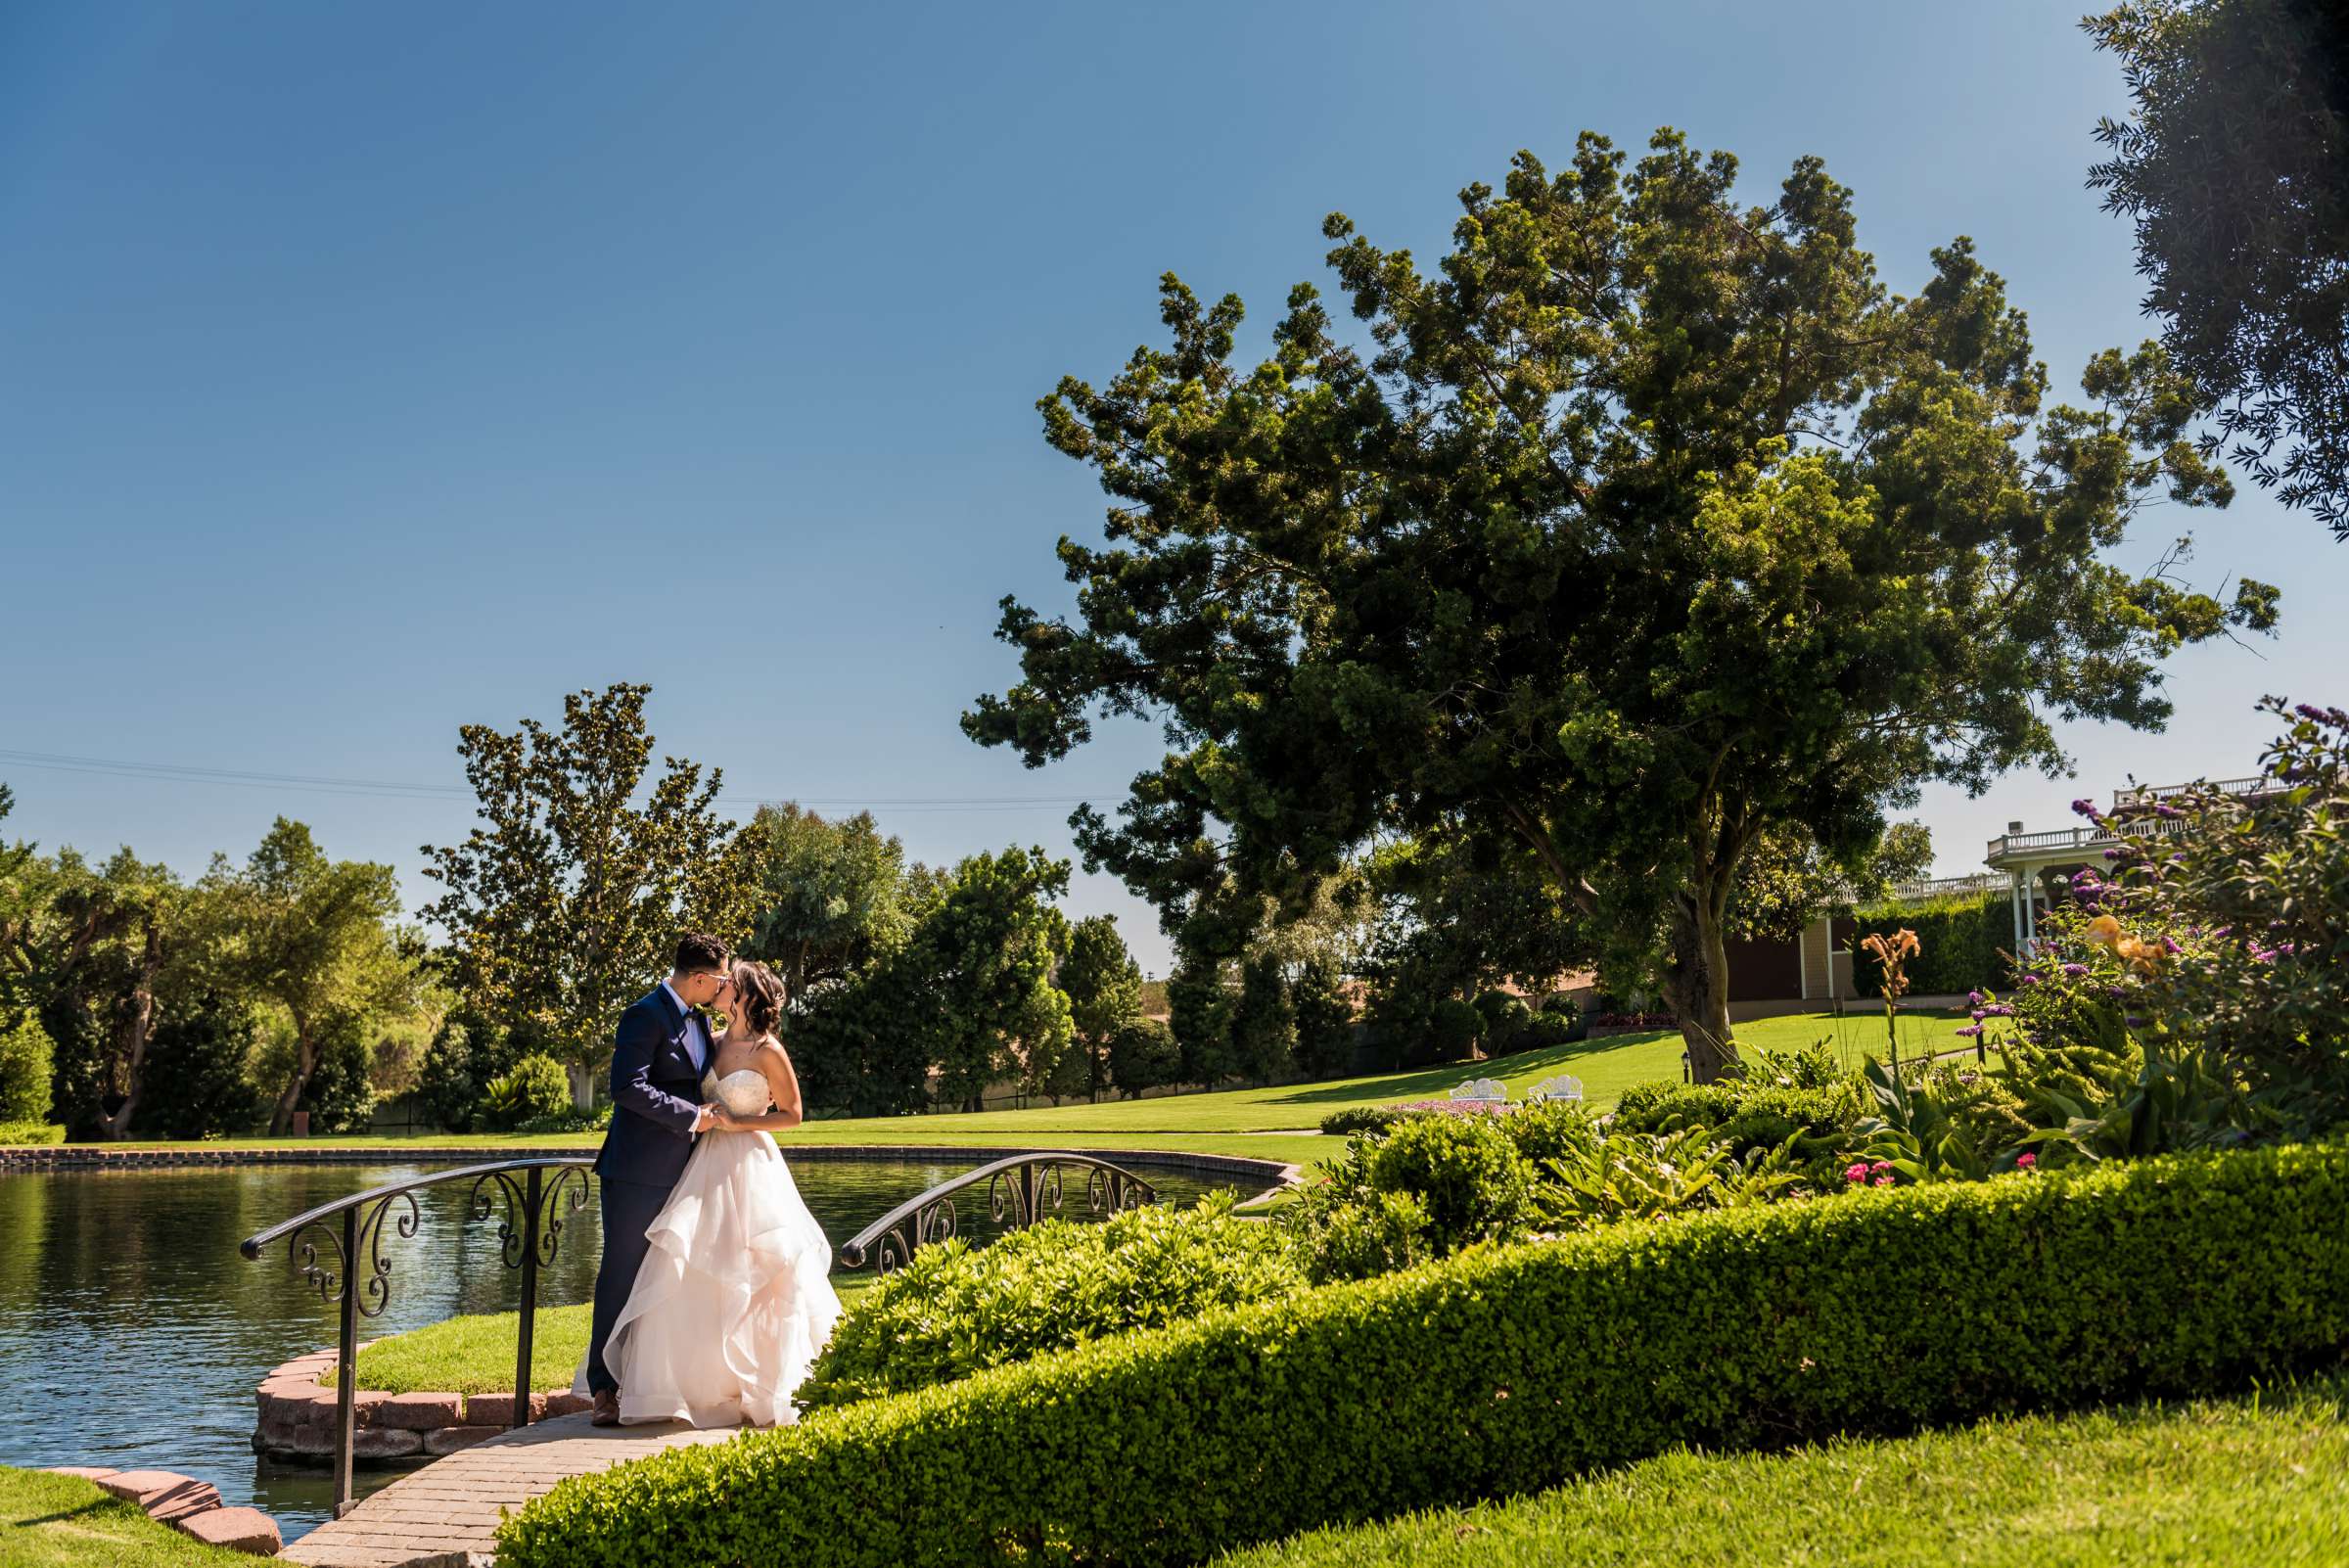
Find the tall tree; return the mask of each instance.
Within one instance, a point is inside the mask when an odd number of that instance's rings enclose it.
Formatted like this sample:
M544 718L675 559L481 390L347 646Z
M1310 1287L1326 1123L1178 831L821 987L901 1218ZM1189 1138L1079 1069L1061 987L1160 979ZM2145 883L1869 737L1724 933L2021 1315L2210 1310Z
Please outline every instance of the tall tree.
M290 1128L328 1043L371 1015L412 1010L424 983L419 960L402 945L392 924L400 908L393 869L381 863L329 860L306 825L280 817L241 868L218 855L199 890L221 968L246 993L282 1009L288 1028L286 1060L268 1130L280 1135Z
M931 1051L941 1097L973 1111L981 1108L985 1087L1003 1077L1016 1076L1029 1092L1040 1092L1072 1038L1069 1001L1051 978L1069 940L1068 923L1050 901L1067 892L1070 863L1016 845L997 853L982 853L961 861L943 897L921 923L900 959L907 991L924 984L931 993Z
M2166 317L2163 345L2218 419L2204 450L2232 443L2232 457L2288 506L2305 507L2349 541L2349 7L2336 0L2140 0L2082 21L2096 44L2119 57L2135 107L2127 120L2101 119L2096 132L2112 156L2091 167L2089 184L2104 193L2104 208L2134 220L2147 311Z
M1897 884L1923 876L1933 860L1930 834L1921 822L1907 821L1888 824L1879 840L1862 855L1839 861L1797 832L1781 828L1760 835L1741 862L1727 916L1732 935L1743 938L1790 941L1823 912L1884 899Z
M510 1030L525 1031L570 1068L576 1104L588 1109L619 1013L662 976L680 930L703 930L732 941L743 937L758 885L748 847L713 808L722 774L670 757L640 806L655 744L643 718L648 686L624 684L568 695L560 731L527 718L511 735L481 724L462 726L459 747L483 821L458 847L425 847L426 872L447 890L422 912L447 932L456 988L470 1004Z
M1074 1045L1071 1054L1082 1071L1072 1070L1066 1092L1082 1092L1097 1100L1108 1084L1108 1051L1118 1032L1141 1018L1142 975L1116 925L1115 916L1103 914L1082 919L1072 928L1067 954L1058 967L1056 982L1069 999Z
M1157 715L1176 750L1136 780L1115 826L1086 807L1073 818L1082 852L1177 917L1210 888L1281 889L1329 872L1377 833L1416 834L1450 823L1529 855L1583 915L1655 943L1697 1075L1709 1081L1735 1058L1726 1007L1725 917L1743 853L1773 825L1793 825L1838 854L1871 839L1926 778L1979 788L2004 767L2063 764L2052 717L2163 722L2158 660L2177 644L2274 622L2274 589L2244 583L2231 606L2104 560L2150 490L2192 505L2226 499L2227 483L2183 437L2193 404L2158 346L2096 355L2083 380L2092 407L2048 407L2023 319L1963 239L1938 251L1917 296L1889 295L1857 241L1849 192L1804 158L1768 207L1734 204L1735 161L1663 131L1635 169L1594 134L1555 176L1520 153L1501 192L1471 184L1439 276L1328 217L1329 259L1376 347L1368 358L1336 338L1316 291L1301 284L1254 372L1232 364L1239 300L1206 308L1172 275L1161 288L1171 345L1140 349L1104 392L1070 377L1040 405L1051 444L1095 469L1111 497L1108 549L1060 541L1080 621L1049 620L1007 598L997 633L1021 652L1022 681L964 715L966 732L1039 766L1088 740L1095 713Z
M909 869L899 839L882 835L869 812L832 821L793 804L760 807L744 831L747 852L757 865L758 887L752 932L743 951L771 964L795 1003L805 994L850 979L903 943L910 930L918 885L929 873L917 863Z
M57 1045L54 1063L54 1112L76 1136L121 1137L129 1128L143 1092L145 1063L164 972L177 955L187 893L169 867L141 861L127 847L96 866L69 847L48 857L20 843L0 858L0 999L38 1012Z

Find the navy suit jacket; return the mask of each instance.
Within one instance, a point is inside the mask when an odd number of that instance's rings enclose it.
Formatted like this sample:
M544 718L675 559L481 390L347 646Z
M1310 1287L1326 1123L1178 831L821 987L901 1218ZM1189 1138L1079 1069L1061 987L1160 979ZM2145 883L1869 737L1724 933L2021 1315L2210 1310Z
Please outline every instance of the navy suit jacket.
M674 1186L690 1156L700 1112L702 1070L694 1066L687 1012L663 988L657 988L622 1013L616 1035L611 1083L614 1114L594 1168L604 1180L663 1187ZM714 1042L707 1022L703 1022L703 1039Z

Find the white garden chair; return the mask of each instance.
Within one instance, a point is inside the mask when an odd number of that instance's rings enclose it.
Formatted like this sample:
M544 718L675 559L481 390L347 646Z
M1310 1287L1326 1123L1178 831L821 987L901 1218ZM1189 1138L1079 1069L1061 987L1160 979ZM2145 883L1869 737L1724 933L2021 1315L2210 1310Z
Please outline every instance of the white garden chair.
M1491 1102L1506 1102L1509 1096L1506 1085L1497 1080L1484 1078L1463 1083L1450 1091L1450 1098L1454 1101Z
M1580 1080L1570 1075L1560 1075L1534 1084L1528 1094L1531 1102L1543 1102L1554 1100L1581 1102L1584 1098L1584 1088Z

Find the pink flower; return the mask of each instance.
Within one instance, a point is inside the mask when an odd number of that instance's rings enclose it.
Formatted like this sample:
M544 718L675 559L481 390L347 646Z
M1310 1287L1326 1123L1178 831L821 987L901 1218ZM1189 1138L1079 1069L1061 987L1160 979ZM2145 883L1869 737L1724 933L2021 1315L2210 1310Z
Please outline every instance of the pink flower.
M1870 1184L1877 1187L1889 1186L1895 1183L1895 1178L1893 1175L1887 1173L1875 1176Z
M1889 1162L1883 1161L1876 1161L1869 1167L1870 1175L1885 1176L1891 1172L1892 1168Z
M1856 1183L1864 1181L1868 1174L1866 1165L1863 1163L1854 1163L1845 1170L1844 1174L1848 1181Z
M2028 1171L2036 1167L2036 1154L2031 1152L2025 1152L2017 1157L2016 1164L2018 1169Z

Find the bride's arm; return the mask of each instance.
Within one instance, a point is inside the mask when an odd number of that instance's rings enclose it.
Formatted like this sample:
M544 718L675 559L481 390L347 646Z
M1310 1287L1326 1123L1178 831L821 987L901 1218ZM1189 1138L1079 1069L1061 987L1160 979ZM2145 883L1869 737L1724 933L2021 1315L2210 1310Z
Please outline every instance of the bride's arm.
M721 1113L718 1125L727 1130L786 1130L800 1126L804 1120L802 1095L794 1069L779 1040L770 1039L755 1051L753 1060L768 1084L772 1108L763 1114L747 1117Z

